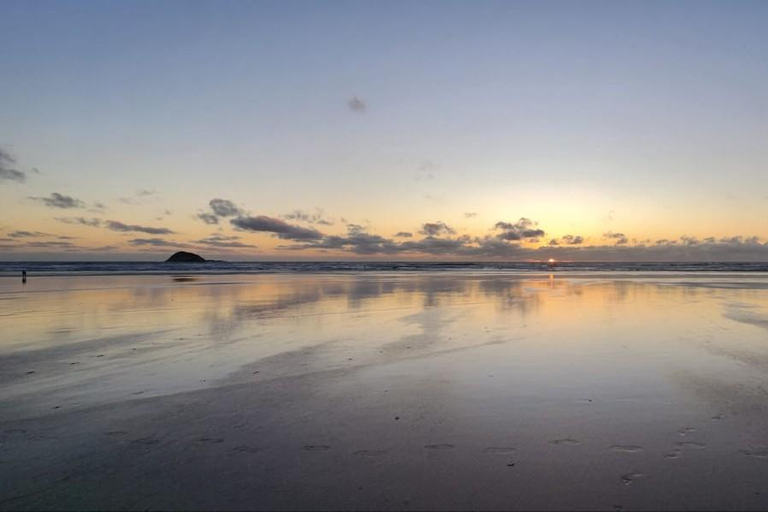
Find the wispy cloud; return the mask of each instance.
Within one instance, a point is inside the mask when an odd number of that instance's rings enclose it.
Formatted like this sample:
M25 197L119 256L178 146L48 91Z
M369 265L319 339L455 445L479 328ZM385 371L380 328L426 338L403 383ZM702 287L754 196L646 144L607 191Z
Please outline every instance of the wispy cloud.
M240 242L241 237L237 236L227 236L213 235L206 238L194 241L193 243L214 247L223 248L256 248L257 246Z
M13 182L22 183L26 181L26 173L25 173L14 168L16 161L9 153L1 149L0 150L0 183L7 182Z
M113 231L122 232L138 232L155 235L168 234L172 234L175 232L165 227L151 227L127 224L117 221L109 220L105 222L105 227Z
M8 234L9 237L16 238L33 238L53 236L46 233L41 232L37 231L32 232L30 231L18 230L12 232Z
M367 106L365 102L356 96L355 96L349 100L347 104L350 111L357 113L363 113L367 111Z
M135 246L142 246L165 247L178 247L180 248L189 246L188 244L154 238L138 238L127 241L129 244Z
M84 208L88 207L86 203L73 197L54 192L48 197L29 197L29 199L36 201L41 202L46 206L52 208L65 209Z
M56 220L63 223L67 224L78 225L83 225L93 227L100 227L102 224L102 220L98 218L72 217L57 217Z
M299 209L287 214L280 216L285 219L290 220L307 223L328 226L334 225L334 221L327 218L324 211L320 208L316 208L314 213L309 213Z
M138 189L133 196L129 197L120 197L119 201L125 204L133 205L142 204L146 204L155 201L159 198L156 191L147 189Z
M299 226L290 224L280 219L261 215L254 217L239 217L235 218L230 221L232 225L240 229L248 231L272 233L282 239L295 240L318 240L323 238L323 233L311 228L306 228Z
M219 224L219 217L214 214L206 212L201 212L197 214L197 218L201 220L205 223L211 225L215 225Z

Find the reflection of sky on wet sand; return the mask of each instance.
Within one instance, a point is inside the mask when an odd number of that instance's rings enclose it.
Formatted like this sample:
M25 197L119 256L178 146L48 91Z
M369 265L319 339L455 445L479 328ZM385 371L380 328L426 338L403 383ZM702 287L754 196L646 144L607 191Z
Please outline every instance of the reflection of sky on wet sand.
M199 413L166 427L183 439L201 429L216 429L223 438L245 437L244 424L257 428L260 444L283 447L263 467L280 468L274 479L306 463L284 464L295 444L328 444L346 456L390 454L393 470L385 480L408 493L412 482L436 470L431 464L460 457L462 464L443 469L448 490L455 481L497 482L496 462L518 466L519 508L628 505L655 509L666 504L742 508L764 508L768 436L763 425L768 408L768 291L763 277L685 280L674 278L452 274L201 276L189 280L171 276L38 278L24 286L0 280L0 322L0 411L4 421L38 416L57 426L61 411L86 411L93 405L122 403L107 414L87 416L100 425L122 410L118 426L143 417L137 410L161 418L179 402ZM138 437L157 434L154 424L141 420ZM241 432L221 432L238 416ZM345 460L332 466L354 468L354 462ZM498 488L482 503L491 507ZM393 421L407 430L391 429Z
M299 373L337 368L366 367L367 372L386 371L395 362L447 356L442 367L454 380L488 375L519 387L520 391L552 397L562 394L609 395L627 397L669 392L670 376L685 372L734 378L746 370L758 372L765 369L768 298L765 291L737 279L737 287L716 287L662 280L500 276L496 275L360 275L308 276L150 276L37 278L21 288L17 282L2 281L3 306L1 345L6 396L22 397L32 390L56 394L55 400L66 400L71 391L73 403L118 399L131 393L160 394L215 385L251 375L260 360L296 352L296 364L278 368L282 372Z

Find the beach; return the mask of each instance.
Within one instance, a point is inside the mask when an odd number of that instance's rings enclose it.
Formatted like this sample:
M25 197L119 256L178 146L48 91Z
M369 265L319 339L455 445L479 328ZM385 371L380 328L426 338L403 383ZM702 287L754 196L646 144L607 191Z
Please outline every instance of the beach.
M765 274L476 272L445 272L356 272L255 275L155 275L31 276L26 285L14 277L0 277L0 508L8 510L71 509L392 509L621 510L644 509L768 509L768 278Z

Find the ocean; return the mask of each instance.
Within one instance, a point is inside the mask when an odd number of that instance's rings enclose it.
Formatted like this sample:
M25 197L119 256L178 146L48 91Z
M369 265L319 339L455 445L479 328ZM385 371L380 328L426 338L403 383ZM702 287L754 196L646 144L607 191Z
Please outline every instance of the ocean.
M732 272L768 273L768 262L564 262L553 265L537 262L217 262L195 263L135 262L0 262L0 276L16 276L25 270L30 277L34 275L130 275L155 274L159 275L180 273L189 274L241 274L387 272L449 272L459 270L463 272L488 272L519 273L542 272L655 272L710 273Z

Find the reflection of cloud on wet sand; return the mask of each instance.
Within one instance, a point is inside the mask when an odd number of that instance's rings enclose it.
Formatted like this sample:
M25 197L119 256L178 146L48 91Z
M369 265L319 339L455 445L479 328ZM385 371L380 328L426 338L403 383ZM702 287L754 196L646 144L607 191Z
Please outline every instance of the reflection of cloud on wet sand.
M756 326L761 328L768 329L768 313L754 310L759 307L757 305L738 302L730 302L725 305L725 311L723 316L727 318L738 322Z

